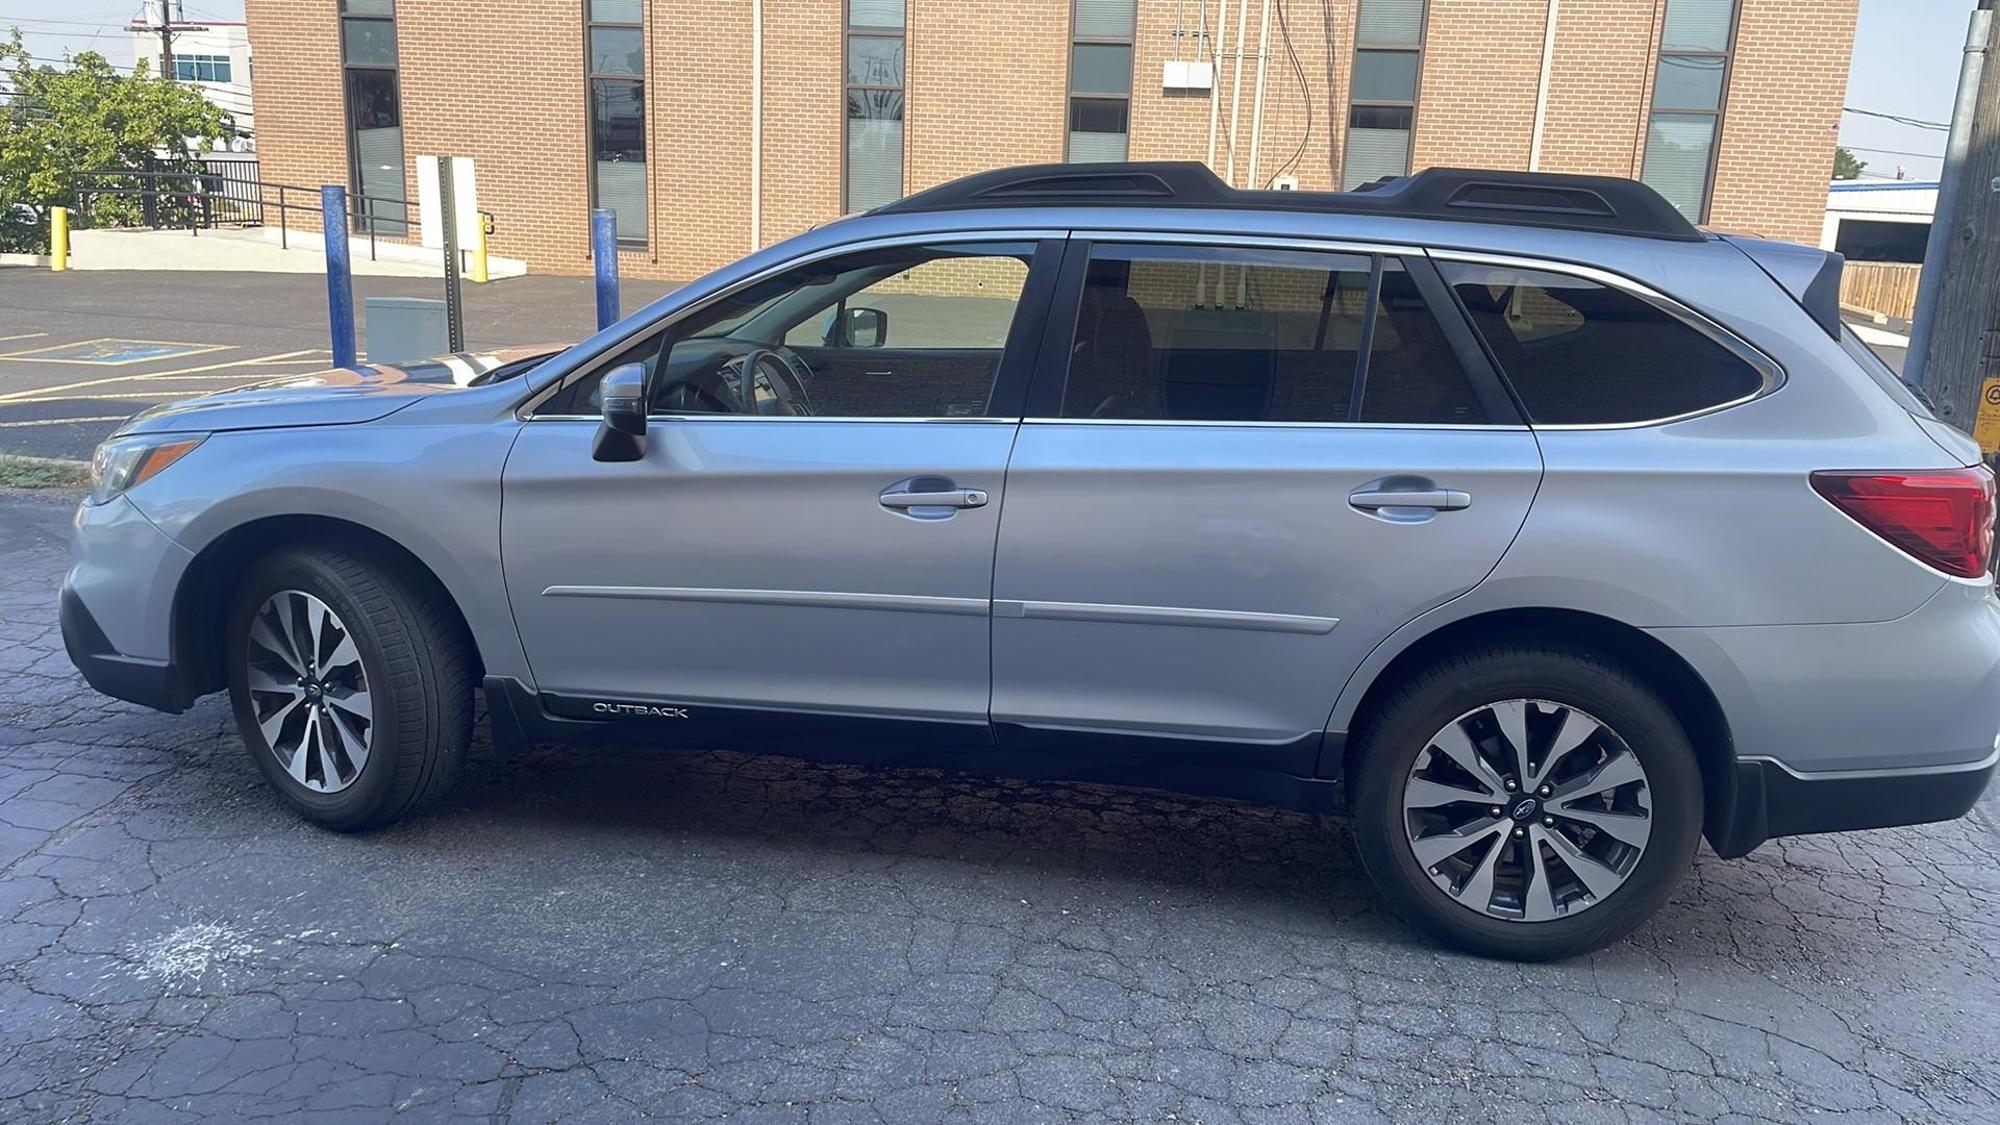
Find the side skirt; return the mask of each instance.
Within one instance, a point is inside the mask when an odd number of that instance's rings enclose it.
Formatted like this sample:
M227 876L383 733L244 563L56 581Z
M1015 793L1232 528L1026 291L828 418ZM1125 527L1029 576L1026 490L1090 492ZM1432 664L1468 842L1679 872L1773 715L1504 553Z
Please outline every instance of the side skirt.
M798 712L706 705L684 707L670 703L620 702L610 714L597 708L605 701L535 691L512 677L487 677L483 684L496 748L506 751L537 743L624 743L686 748L726 748L829 763L952 770L981 775L1118 785L1237 800L1311 813L1336 814L1346 811L1342 782L1300 775L1295 769L1310 770L1319 752L1319 736L1279 745L1171 739L1001 725L978 723Z

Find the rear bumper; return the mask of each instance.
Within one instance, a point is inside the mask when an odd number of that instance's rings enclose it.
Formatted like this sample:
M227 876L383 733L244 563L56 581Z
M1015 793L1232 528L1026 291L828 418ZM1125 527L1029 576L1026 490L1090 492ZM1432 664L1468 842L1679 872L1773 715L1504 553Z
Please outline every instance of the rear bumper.
M92 688L106 695L170 713L180 713L191 702L181 675L172 662L124 655L117 652L75 590L66 583L60 594L60 626L68 656Z
M1871 770L1802 775L1772 759L1742 759L1736 764L1735 797L1726 816L1711 819L1707 832L1712 848L1725 859L1745 855L1770 839L1797 835L1901 826L1951 820L1965 815L1980 798L2000 764L2000 747L1983 759L1966 765L1927 767L1898 772Z

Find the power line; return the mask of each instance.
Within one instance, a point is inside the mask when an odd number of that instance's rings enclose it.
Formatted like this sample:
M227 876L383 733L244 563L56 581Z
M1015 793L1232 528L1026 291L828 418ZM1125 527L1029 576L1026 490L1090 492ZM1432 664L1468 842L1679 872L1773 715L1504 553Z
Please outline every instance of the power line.
M1938 131L1948 131L1950 127L1948 124L1877 111L1867 110L1850 107L1843 107L1846 113L1887 120L1900 125Z
M1939 153L1884 149L1867 146L1848 144L1844 144L1840 146L1854 151L1932 159L1942 159L1943 154Z

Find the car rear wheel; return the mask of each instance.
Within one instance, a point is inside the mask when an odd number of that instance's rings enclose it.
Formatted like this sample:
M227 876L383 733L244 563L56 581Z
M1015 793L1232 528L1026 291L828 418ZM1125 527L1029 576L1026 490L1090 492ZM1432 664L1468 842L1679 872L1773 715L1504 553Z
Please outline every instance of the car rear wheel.
M299 549L271 555L253 565L238 588L227 625L229 682L235 717L252 758L283 799L307 818L331 829L356 830L391 822L443 792L454 778L470 739L472 674L471 650L444 596L381 559L333 549Z
M1624 666L1596 655L1558 648L1494 646L1468 651L1427 668L1398 687L1360 734L1353 808L1358 854L1394 909L1418 928L1476 953L1519 959L1550 959L1586 952L1623 937L1665 903L1692 861L1700 834L1702 795L1698 764L1685 734L1665 704Z

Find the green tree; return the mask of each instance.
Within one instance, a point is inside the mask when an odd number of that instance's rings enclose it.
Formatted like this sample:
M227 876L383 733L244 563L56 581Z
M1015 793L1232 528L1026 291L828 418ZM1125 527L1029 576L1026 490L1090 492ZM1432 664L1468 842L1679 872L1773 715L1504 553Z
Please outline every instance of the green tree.
M27 55L17 29L0 48L0 145L0 251L46 252L48 245L48 213L54 206L76 207L79 173L154 170L190 174L199 172L198 147L234 134L232 119L193 88L153 78L144 63L131 74L121 74L100 54L88 51L74 57L67 68L39 65ZM95 196L88 216L73 214L72 225L114 225L135 220L141 205L136 196ZM145 181L122 178L89 181L96 188L133 188Z
M1856 180L1867 166L1867 162L1857 159L1851 151L1843 146L1837 146L1835 151L1832 178L1836 180Z

